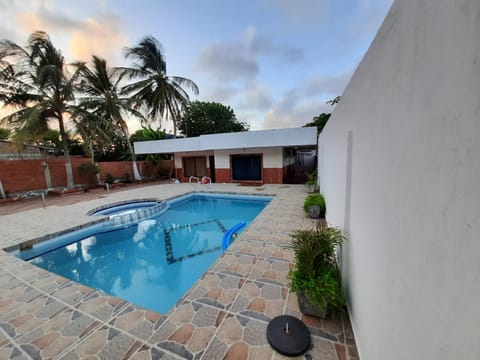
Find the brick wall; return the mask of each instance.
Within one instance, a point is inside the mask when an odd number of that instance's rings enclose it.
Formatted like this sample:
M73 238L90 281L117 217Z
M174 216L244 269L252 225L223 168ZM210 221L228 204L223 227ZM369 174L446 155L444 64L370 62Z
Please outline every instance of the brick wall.
M112 162L101 162L97 163L100 172L100 176L102 180L104 179L107 174L111 174L114 178L120 179L125 178L127 173L133 180L133 167L131 161L116 161ZM170 170L173 165L173 160L160 160L156 165L152 165L149 161L137 161L137 165L142 176L146 178L154 178L158 177L160 173L168 175Z
M262 182L269 184L283 184L283 174L284 170L281 168L264 168L262 171ZM215 171L216 183L228 183L232 182L231 175L231 169L222 169L216 168Z
M283 182L283 169L281 168L264 168L263 171L262 177L262 181L267 184L282 184Z
M48 163L52 183L52 187L67 186L65 162L63 157L29 160L0 160L0 177L5 191L12 193L33 190L38 190L47 188L44 172L43 162ZM133 177L133 171L131 161L123 162L106 162L98 163L100 170L100 175L104 177L108 172L118 178L123 178L127 172ZM90 184L90 186L95 184L95 177L90 174L84 174L79 171L79 165L85 162L90 162L90 158L76 157L71 157L74 184ZM153 166L148 162L141 161L137 162L141 172L144 177L158 177L161 168L168 171L173 165L173 161L169 160L164 160Z
M220 168L216 168L215 171L215 178L217 183L230 183L231 181L231 169Z
M282 184L284 181L284 169L280 168L264 168L262 172L262 182L269 184ZM215 181L218 183L231 183L231 169L225 169L215 168ZM183 182L188 182L188 178L184 178L184 173L182 168L176 168L176 178Z

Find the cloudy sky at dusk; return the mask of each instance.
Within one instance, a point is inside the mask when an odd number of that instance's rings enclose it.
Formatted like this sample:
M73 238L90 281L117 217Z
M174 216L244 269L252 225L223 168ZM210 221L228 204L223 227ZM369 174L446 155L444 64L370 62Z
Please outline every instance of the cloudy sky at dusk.
M0 38L12 40L24 45L30 33L36 30L44 30L49 34L55 46L61 49L67 60L89 60L92 54L106 58L110 66L126 65L123 55L124 46L135 46L144 35L152 35L162 43L165 49L168 74L187 77L196 82L200 90L198 100L220 102L233 108L239 120L249 123L252 130L302 126L318 114L333 110L325 102L342 93L349 79L368 48L392 3L392 0L257 0L241 1L219 0L85 0L81 1L59 0L0 0L2 19L0 26Z

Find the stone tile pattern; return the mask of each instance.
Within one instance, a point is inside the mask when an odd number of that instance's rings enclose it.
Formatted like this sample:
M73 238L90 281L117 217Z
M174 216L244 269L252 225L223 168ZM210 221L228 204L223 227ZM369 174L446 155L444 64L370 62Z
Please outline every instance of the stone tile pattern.
M109 359L289 359L273 351L266 338L266 328L270 319L285 313L300 318L310 328L312 335L312 346L308 353L313 359L334 360L359 360L353 334L347 314L340 315L335 319L318 319L302 315L299 311L295 294L289 292L287 276L294 255L282 247L291 240L289 234L297 228L311 227L316 224L304 215L302 207L306 192L303 186L266 185L261 188L240 187L229 184L215 184L208 190L216 192L274 194L275 198L217 261L167 314L159 314L79 284L15 258L0 250L0 359L41 359L45 358L74 359L94 358ZM91 220L86 214L88 210L110 203L145 197L164 199L196 190L187 184L175 185L163 185L120 192L63 207L54 206L0 217L1 249L71 227L79 226Z

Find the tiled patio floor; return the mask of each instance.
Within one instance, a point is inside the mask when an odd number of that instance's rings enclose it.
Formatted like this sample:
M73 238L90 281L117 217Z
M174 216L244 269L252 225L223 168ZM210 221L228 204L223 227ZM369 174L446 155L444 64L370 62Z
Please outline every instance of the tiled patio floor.
M313 346L308 352L312 359L333 360L358 359L353 335L347 315L335 320L322 320L301 315L298 309L295 294L288 291L286 278L293 255L281 246L290 241L289 233L297 228L313 226L313 222L304 216L302 206L306 191L301 185L266 185L261 188L236 186L228 184L214 184L200 189L205 191L274 194L275 198L248 228L201 278L169 314L162 315L71 281L24 262L0 250L0 359L38 359L42 358L77 359L89 358L132 359L287 359L271 349L266 338L266 326L275 315L288 314L301 318L311 329ZM147 198L164 199L196 190L189 184L152 186L112 193L86 201L71 203L65 206L53 205L0 216L1 249L52 233L84 224L92 220L85 212L101 205L130 199Z

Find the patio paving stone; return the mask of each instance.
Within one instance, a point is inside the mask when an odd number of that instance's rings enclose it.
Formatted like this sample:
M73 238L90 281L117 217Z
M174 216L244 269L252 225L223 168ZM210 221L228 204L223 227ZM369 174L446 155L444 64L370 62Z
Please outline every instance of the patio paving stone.
M223 309L228 310L231 306L240 289L243 285L245 281L244 279L238 277L216 273L207 272L201 279L191 293L187 296L187 300L194 301Z
M233 253L249 255L256 256L260 255L263 251L265 246L265 242L260 240L256 240L253 236L250 235L242 237L242 241L235 241L231 244L227 250L228 253Z
M291 263L287 260L279 259L267 258L269 259L259 259L256 263L248 277L248 279L266 283L274 284L280 286L288 286L288 281L287 277L290 267Z
M268 344L266 337L266 331L267 323L262 321L238 315L236 316L228 315L219 328L215 337L208 347L204 354L204 359L256 359L253 354L258 354L267 359L269 354L274 353Z
M185 301L175 312L170 315L148 342L164 350L172 352L181 357L192 358L204 351L219 325L225 317L226 311L194 302Z
M0 359L24 360L30 359L30 357L23 352L19 347L14 345L9 339L5 338L4 339L0 339Z
M238 314L263 321L268 322L275 317L283 314L284 303L288 292L285 287L254 281L248 281L243 287L238 297L232 307L231 311Z
M248 276L252 270L252 266L257 262L257 257L251 255L234 253L224 253L222 259L213 267L213 271L221 273L228 275L232 275L244 278Z
M67 281L59 284L57 288L50 292L51 295L72 306L76 305L81 304L88 299L91 294L96 291L93 289L73 281Z
M59 359L65 360L84 359L89 358L96 359L126 359L134 355L138 350L142 348L143 343L128 335L104 324L103 326L77 344Z
M260 254L260 258L269 259L280 260L284 260L290 262L288 263L292 263L294 259L294 255L292 251L284 248L285 244L270 243L266 243L262 253Z
M68 279L63 277L47 271L42 272L31 271L32 278L29 282L36 288L49 294L53 292L56 292L58 288L63 286L69 283L73 283ZM22 278L27 281L25 277ZM38 276L34 275L38 274Z
M87 312L96 318L102 321L107 322L113 317L117 315L128 303L126 301L116 297L107 295L99 291L95 291L90 294L76 306L78 309Z
M66 348L92 333L100 324L100 322L91 317L70 308L57 314L47 321L43 321L40 326L37 327L15 340L25 352L34 358L52 358L61 354Z
M133 304L129 304L117 315L110 321L111 325L127 332L143 340L146 340L152 337L153 333L157 330L166 318L165 316L150 310L142 308Z

